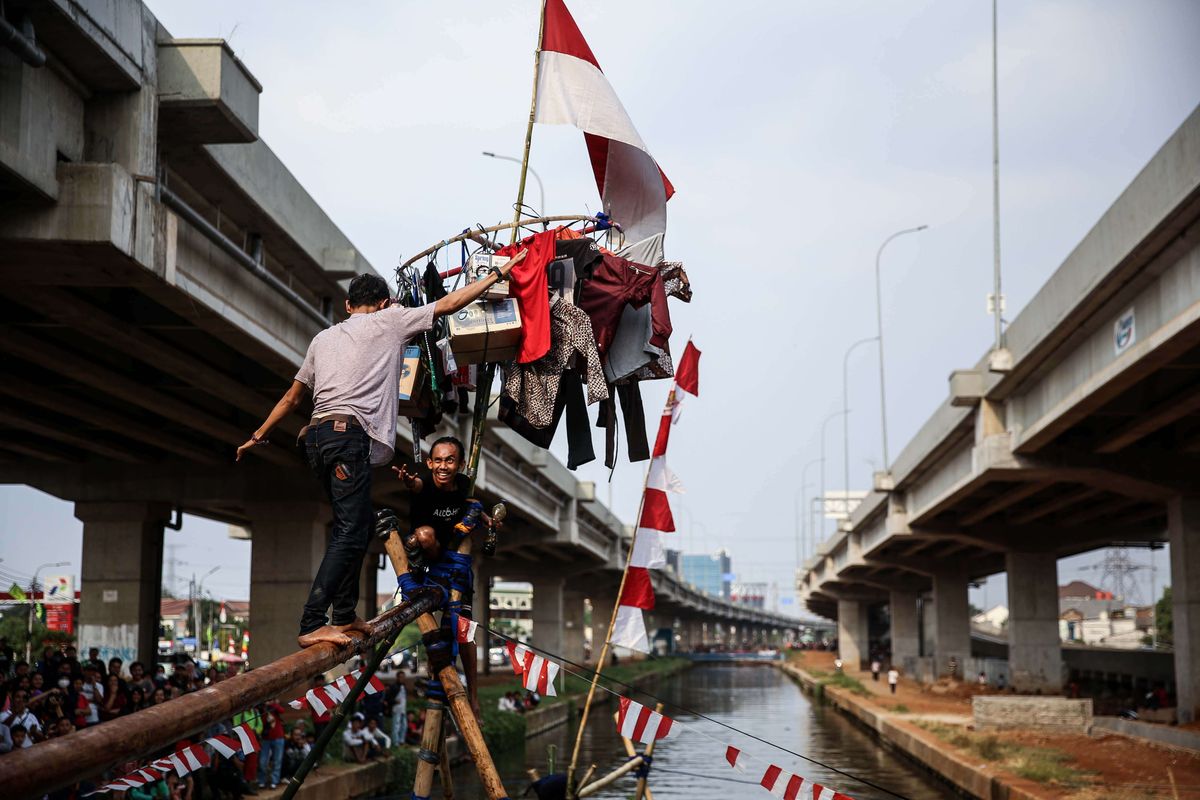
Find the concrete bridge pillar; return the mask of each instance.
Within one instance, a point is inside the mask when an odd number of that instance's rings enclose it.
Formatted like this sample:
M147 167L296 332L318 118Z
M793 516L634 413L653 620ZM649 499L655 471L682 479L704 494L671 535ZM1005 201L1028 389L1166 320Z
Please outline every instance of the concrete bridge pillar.
M604 646L612 613L616 602L617 596L613 589L593 591L589 593L592 605L591 624L591 662L595 662ZM611 647L608 660L611 664Z
M838 654L847 668L855 670L861 669L863 660L869 653L869 643L867 605L865 601L847 600L838 600Z
M564 578L545 578L532 581L532 595L531 616L533 621L532 644L552 654L559 655L564 654L565 636Z
M893 590L889 596L889 609L891 629L891 662L907 672L911 672L916 659L920 654L920 648L918 618L918 597L916 592Z
M78 646L81 653L98 646L102 660L120 656L126 664L139 659L151 670L156 661L161 588L164 522L170 517L170 507L162 504L136 503L75 503L75 516L83 522L83 536Z
M1168 527L1170 548L1173 634L1178 723L1184 724L1196 721L1200 716L1200 497L1181 497L1174 498L1168 502Z
M1053 553L1007 552L1006 560L1009 606L1008 636L1009 640L1009 667L1011 685L1017 692L1058 694L1061 690L1063 662L1058 623L1059 616L1057 562Z
M956 665L957 677L963 678L963 664L970 655L970 629L968 605L968 582L965 575L955 572L943 572L933 575L933 631L935 666L935 674L940 677L950 674L952 663Z
M584 654L584 604L586 597L584 591L565 589L563 594L564 616L564 649L561 654L575 663L582 663Z
M251 666L260 666L296 651L300 616L326 548L331 509L321 502L278 501L251 504L247 509L251 519L252 540L251 544L250 605L252 612L250 640Z
M483 674L491 674L492 668L487 657L488 648L491 643L490 635L485 630L491 626L490 613L491 573L484 559L477 556L474 567L474 576L473 619L477 621L481 630L477 633L476 644L480 648L478 668Z
M359 599L357 609L359 616L365 620L369 620L378 614L379 603L378 598L379 581L378 576L379 554L368 552L362 563L359 580ZM384 588L394 591L395 583L394 579Z

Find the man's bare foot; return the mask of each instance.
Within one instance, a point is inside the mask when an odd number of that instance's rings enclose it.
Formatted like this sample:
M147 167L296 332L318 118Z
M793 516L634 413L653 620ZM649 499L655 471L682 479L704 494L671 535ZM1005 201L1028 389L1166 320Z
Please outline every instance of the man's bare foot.
M340 646L351 645L351 638L338 626L326 625L308 633L300 635L297 640L298 644L301 648L307 648L322 642L328 642Z
M351 633L360 633L364 636L371 636L374 632L373 627L360 618L356 617L350 624L335 626L336 629L348 634Z

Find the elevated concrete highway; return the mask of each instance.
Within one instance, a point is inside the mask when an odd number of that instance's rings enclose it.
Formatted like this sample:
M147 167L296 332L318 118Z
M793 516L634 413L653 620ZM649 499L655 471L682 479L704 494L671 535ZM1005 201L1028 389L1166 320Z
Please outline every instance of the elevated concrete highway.
M1025 690L1058 691L1064 668L1058 637L1057 559L1107 545L1170 542L1174 613L1176 681L1183 721L1194 719L1200 696L1200 492L1200 118L1198 108L1169 139L1006 330L1005 341L1014 361L1007 373L989 372L987 354L973 368L951 374L949 396L901 453L841 531L823 544L797 580L808 609L837 620L845 659L865 657L867 607L881 603L889 605L893 657L899 661L920 655L916 599L928 593L924 606L939 671L970 654L967 582L1005 570L1008 580L1010 665L1013 685Z
M180 511L240 525L251 531L252 656L259 664L294 650L295 620L325 547L328 512L291 442L305 420L299 415L282 423L269 444L235 467L232 452L266 415L298 369L313 334L339 319L348 278L374 269L258 135L258 97L262 87L224 41L174 38L139 0L9 0L3 12L14 21L28 14L48 60L38 68L0 47L0 292L8 311L0 325L0 481L32 486L74 503L84 529L80 644L148 662L155 658L164 526ZM490 575L533 576L540 604L553 611L542 646L563 644L564 631L582 631L581 586L598 600L615 591L625 529L563 465L504 430L492 430L485 441L479 485L485 499L509 499L511 511L498 555L479 570L482 592ZM662 586L662 622L719 621L755 638L796 623L786 618L711 601L669 581ZM407 511L407 499L394 478L381 471L375 482L375 502ZM376 594L374 562L366 564L362 584L363 614L369 618ZM466 421L448 419L442 431L465 434ZM412 453L403 425L396 452Z

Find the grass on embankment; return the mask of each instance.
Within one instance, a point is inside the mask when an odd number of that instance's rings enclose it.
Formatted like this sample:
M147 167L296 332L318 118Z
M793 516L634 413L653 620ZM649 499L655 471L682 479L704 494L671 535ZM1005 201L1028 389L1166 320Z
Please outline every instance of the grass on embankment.
M1091 783L1095 775L1072 766L1070 757L1061 751L1047 747L1034 747L1004 740L994 735L977 733L938 723L921 721L915 723L952 746L970 755L991 763L1018 776L1043 784L1051 784L1069 787L1084 787Z

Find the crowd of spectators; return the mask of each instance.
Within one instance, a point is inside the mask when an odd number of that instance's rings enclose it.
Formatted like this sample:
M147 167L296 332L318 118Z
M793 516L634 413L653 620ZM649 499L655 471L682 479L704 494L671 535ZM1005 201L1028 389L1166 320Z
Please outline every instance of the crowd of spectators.
M539 693L527 690L523 697L518 691L509 691L498 699L498 710L522 714L537 707L541 700Z

